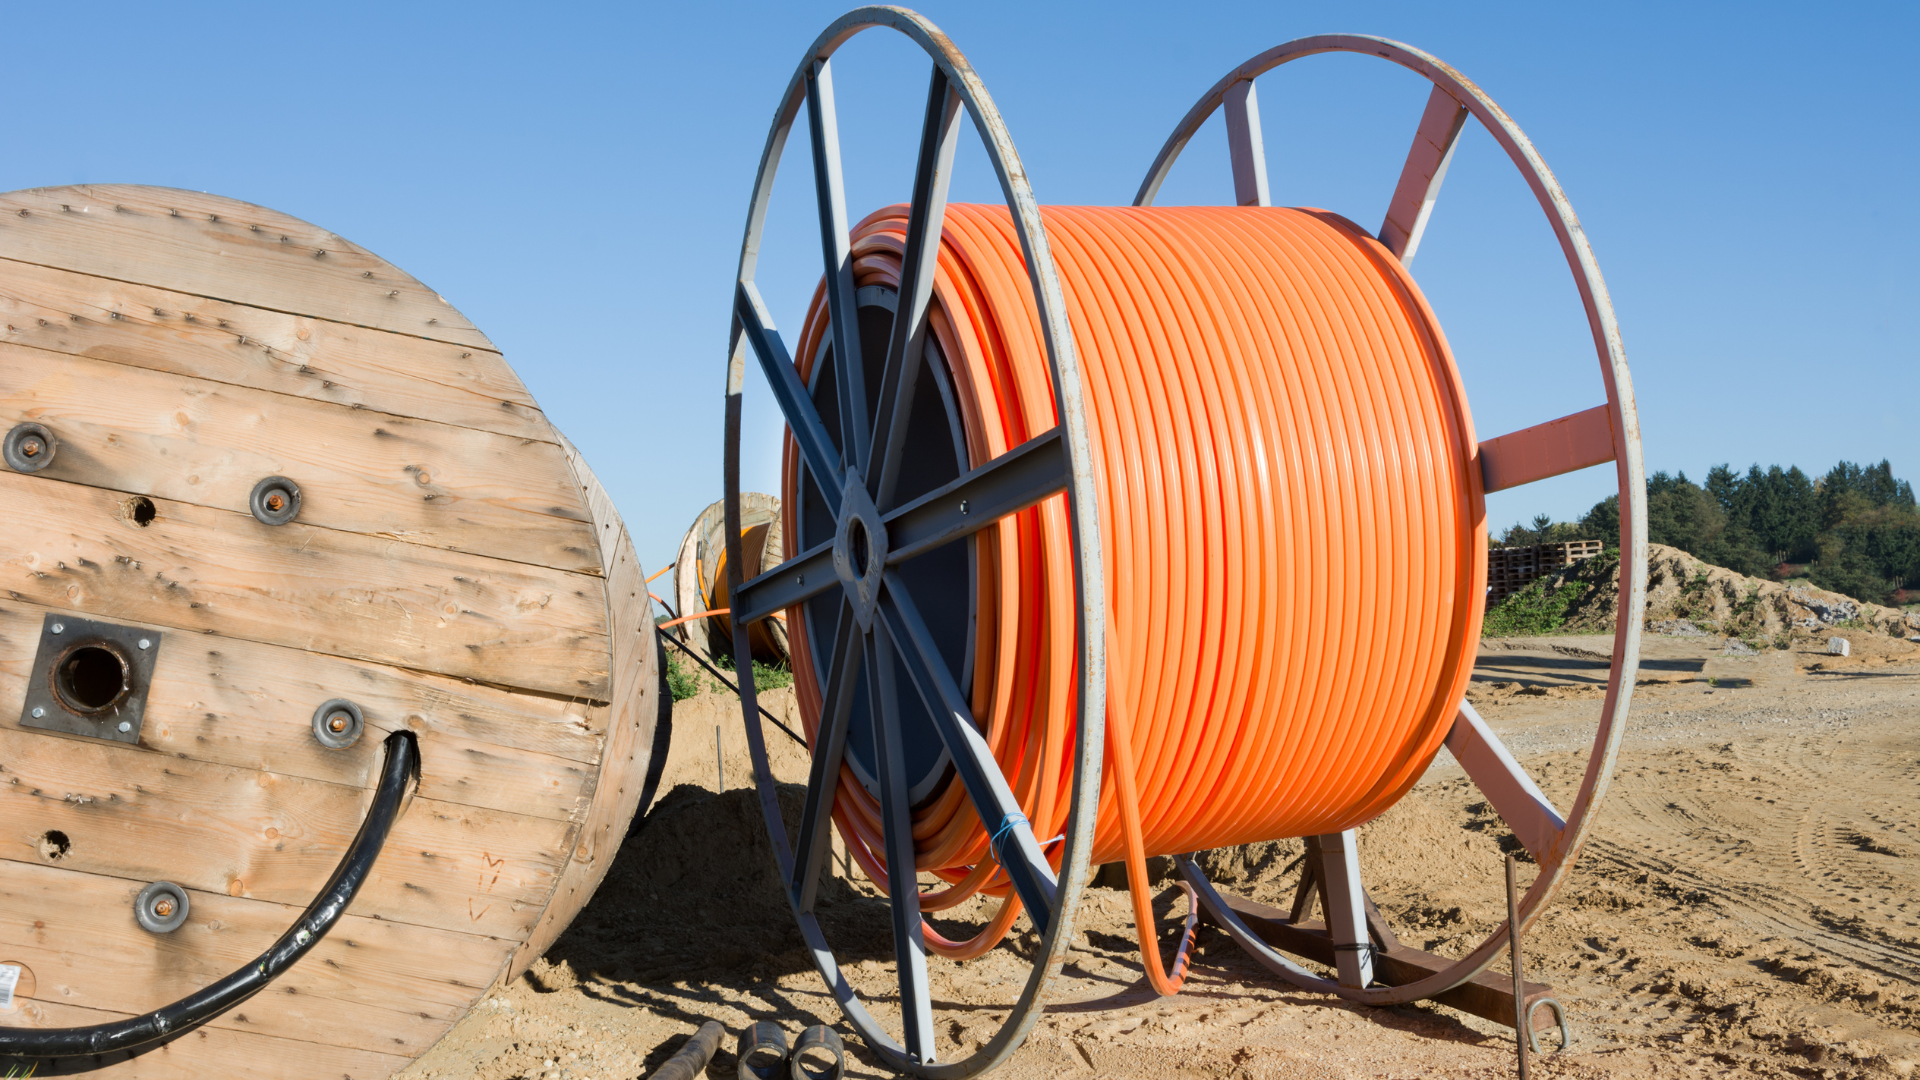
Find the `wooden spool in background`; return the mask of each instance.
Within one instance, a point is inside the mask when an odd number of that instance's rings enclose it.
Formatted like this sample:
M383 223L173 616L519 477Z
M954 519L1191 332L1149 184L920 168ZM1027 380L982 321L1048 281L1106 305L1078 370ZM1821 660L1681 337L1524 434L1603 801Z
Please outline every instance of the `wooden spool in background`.
M601 881L637 808L659 713L658 647L633 546L604 491L485 336L433 291L373 254L301 220L229 199L155 187L101 186L27 190L0 197L0 425L42 424L55 436L53 460L35 473L0 469L0 770L0 962L24 967L5 1027L78 1027L150 1011L250 963L321 889L364 816L388 732L413 731L422 762L419 786L350 912L311 954L257 997L186 1036L109 1067L144 1076L385 1077L427 1049L493 985L522 971L557 938ZM142 715L120 739L55 732L28 724L30 683L51 661L42 643L53 622L77 616L156 639ZM179 929L156 934L135 922L134 897L154 880L185 887L191 913ZM367 730L351 747L330 750L315 736L315 708L336 697L358 704ZM278 527L255 519L249 495L269 475L290 478L300 490L297 517Z
M725 500L710 504L687 531L676 559L674 577L675 601L681 616L731 607L726 569ZM741 496L742 548L747 564L742 575L749 579L785 561L779 498L751 491ZM732 622L726 615L682 622L683 640L711 656L732 654ZM771 664L789 663L789 646L784 619L777 617L754 623L748 632L755 659Z

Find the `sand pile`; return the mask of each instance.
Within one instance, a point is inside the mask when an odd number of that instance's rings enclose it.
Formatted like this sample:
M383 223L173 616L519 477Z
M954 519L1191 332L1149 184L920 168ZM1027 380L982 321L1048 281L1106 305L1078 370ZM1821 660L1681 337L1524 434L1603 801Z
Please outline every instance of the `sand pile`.
M1903 639L1920 634L1920 615L1864 602L1806 585L1791 585L1747 576L1703 562L1678 549L1654 543L1649 549L1649 582L1646 621L1649 628L1669 623L1674 632L1685 633L1687 628L1755 641L1782 642L1796 632L1815 635L1834 628L1857 630ZM1572 567L1551 581L1550 589L1573 583L1585 589L1568 610L1567 633L1611 632L1614 626L1618 594L1618 557L1602 555Z

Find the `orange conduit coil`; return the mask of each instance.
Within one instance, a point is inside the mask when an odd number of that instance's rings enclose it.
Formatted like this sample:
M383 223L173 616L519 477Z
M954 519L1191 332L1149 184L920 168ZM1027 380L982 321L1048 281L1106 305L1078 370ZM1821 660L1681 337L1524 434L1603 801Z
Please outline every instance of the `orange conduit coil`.
M1429 306L1399 262L1357 225L1314 209L1050 207L1042 215L1061 278L1086 387L1108 598L1106 762L1092 862L1126 861L1143 957L1156 990L1175 993L1184 977L1185 945L1169 976L1155 947L1145 857L1345 830L1378 816L1413 786L1446 736L1470 677L1485 584L1485 524L1474 434L1455 364ZM1074 617L1065 500L1058 495L977 535L979 614L971 704L1037 838L1057 837L1066 826L1074 707ZM1015 231L1005 207L955 204L946 209L929 331L950 366L972 464L984 462L1057 423L1042 337ZM980 955L1004 937L1019 909L962 786L952 783L913 812L916 866L950 884L920 897L923 911L948 909L980 891L1003 898L998 913L974 939L953 943L926 929L929 949L954 959ZM877 803L844 765L833 815L853 857L882 889L887 881ZM869 216L853 233L856 285L897 287L908 208L896 205ZM809 738L815 737L822 703L802 618L789 619L796 689ZM824 294L817 291L797 351L803 380L828 331ZM789 438L784 464L782 512L792 516L799 458ZM800 532L790 516L783 531L790 558Z
M733 639L730 615L731 600L726 551L722 547L717 555L711 584L704 590L713 641L731 643ZM753 578L762 572L768 532L772 522L747 527L742 530L743 580ZM749 626L749 642L753 658L769 664L780 663L785 659L783 645L774 636L771 628L767 622L755 622ZM773 616L785 623L787 619L783 613ZM678 622L690 621L684 615Z

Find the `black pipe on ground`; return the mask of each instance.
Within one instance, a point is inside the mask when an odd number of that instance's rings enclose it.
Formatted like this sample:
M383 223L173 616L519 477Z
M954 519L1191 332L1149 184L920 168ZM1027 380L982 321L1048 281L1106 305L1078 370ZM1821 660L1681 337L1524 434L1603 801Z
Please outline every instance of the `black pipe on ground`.
M650 1080L694 1080L704 1072L725 1033L724 1027L717 1021L705 1022L680 1050L651 1075Z

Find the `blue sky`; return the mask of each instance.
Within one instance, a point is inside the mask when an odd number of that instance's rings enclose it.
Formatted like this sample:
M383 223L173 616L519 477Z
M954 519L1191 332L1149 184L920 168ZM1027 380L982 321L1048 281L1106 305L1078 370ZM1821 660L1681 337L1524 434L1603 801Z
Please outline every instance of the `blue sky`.
M559 427L580 445L622 509L646 566L659 567L720 484L723 365L731 287L750 184L773 108L804 49L841 4L540 6L460 5L89 6L19 24L0 85L9 120L0 188L126 181L204 190L286 210L371 248L442 292L498 343ZM1050 4L1046 2L926 5L981 73L1006 118L1042 203L1127 203L1169 129L1223 72L1266 47L1313 32L1352 31L1395 37L1436 53L1486 88L1532 137L1580 212L1615 300L1635 377L1649 466L1700 475L1714 462L1802 464L1891 459L1898 474L1920 480L1920 346L1916 345L1920 92L1895 44L1920 31L1915 5ZM1458 354L1483 438L1600 402L1597 365L1565 264L1533 199L1491 139L1471 123L1414 268ZM1427 91L1413 76L1378 60L1328 56L1292 64L1259 84L1275 202L1328 207L1370 225L1381 217ZM846 47L836 65L852 212L904 199L927 66L902 38L873 31ZM776 197L760 282L780 325L795 328L819 267L805 160L791 155ZM1599 468L1490 499L1495 528L1540 512L1570 518L1610 490L1611 471ZM1231 201L1224 137L1217 120L1191 144L1161 204ZM749 406L748 485L773 489L776 423L762 392ZM956 200L999 199L973 142L962 150Z

